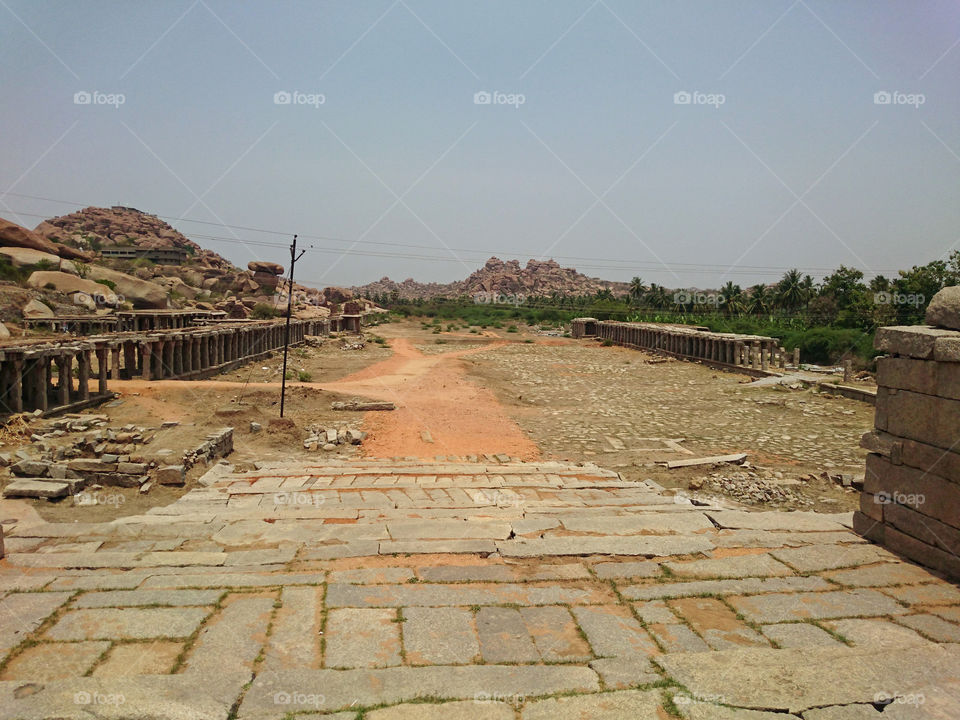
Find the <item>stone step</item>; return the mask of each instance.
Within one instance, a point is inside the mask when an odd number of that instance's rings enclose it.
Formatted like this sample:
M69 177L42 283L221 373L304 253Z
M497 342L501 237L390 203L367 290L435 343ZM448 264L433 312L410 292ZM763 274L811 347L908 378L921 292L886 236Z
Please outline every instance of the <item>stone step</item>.
M38 479L19 478L10 482L4 487L3 496L9 498L39 498L52 499L65 497L71 490L70 484L65 481Z

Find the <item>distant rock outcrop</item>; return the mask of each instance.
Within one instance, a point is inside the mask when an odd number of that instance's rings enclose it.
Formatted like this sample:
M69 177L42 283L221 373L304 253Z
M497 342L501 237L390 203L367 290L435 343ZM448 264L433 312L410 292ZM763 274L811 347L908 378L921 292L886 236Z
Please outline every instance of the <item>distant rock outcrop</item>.
M453 297L483 293L521 294L530 296L560 293L572 296L593 294L602 289L610 289L615 293L622 294L628 292L628 284L589 277L580 273L575 268L563 268L554 260L538 261L531 258L524 267L516 260L504 261L492 256L482 268L474 272L464 280L446 284L434 283L420 283L410 279L397 283L385 277L378 281L351 289L356 293L368 297L396 294L402 299Z

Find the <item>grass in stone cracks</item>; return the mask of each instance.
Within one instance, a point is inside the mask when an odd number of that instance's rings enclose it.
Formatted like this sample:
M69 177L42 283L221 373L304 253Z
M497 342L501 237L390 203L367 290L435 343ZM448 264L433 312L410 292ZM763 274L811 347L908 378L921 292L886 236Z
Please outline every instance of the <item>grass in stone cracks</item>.
M50 615L26 638L21 643L14 647L0 663L0 673L3 672L13 659L29 648L42 644L44 641L38 638L55 625L64 614L68 612L70 603L80 592L75 592L59 607Z
M327 600L328 584L326 580L322 584L323 591L320 615L320 648L319 646L320 667L326 667L326 636L329 613L329 609L327 605Z

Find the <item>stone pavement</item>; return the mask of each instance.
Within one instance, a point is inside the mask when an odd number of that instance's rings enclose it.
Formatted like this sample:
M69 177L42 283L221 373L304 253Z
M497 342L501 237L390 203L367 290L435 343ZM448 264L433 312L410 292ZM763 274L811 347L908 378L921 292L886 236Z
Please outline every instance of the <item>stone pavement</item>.
M514 462L503 456L474 462L350 461L303 465L264 464L242 473L225 464L214 466L195 489L170 506L108 523L45 524L26 512L5 531L7 556L0 566L0 718L333 718L337 720L610 718L723 720L960 718L960 588L852 534L849 515L761 513L693 504L596 467Z

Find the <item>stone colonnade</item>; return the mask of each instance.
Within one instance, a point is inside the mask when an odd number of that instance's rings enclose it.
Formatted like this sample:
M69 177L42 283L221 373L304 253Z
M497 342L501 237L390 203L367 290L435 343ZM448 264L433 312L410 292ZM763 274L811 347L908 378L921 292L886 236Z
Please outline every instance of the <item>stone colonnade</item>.
M192 309L190 310L150 310L118 311L116 314L119 324L118 330L137 332L159 330L188 328L193 326L200 320L226 317L226 313L222 311L216 311Z
M237 366L283 346L286 324L280 320L233 326L204 327L147 334L121 334L93 337L83 342L53 343L0 348L0 415L38 410L46 412L109 396L108 380L120 378L167 379L197 379ZM323 334L326 328L326 321L292 320L290 324L290 345L297 345L306 335ZM91 375L97 378L97 388L92 392L89 386Z
M771 368L783 368L786 363L786 351L779 344L777 339L771 337L712 332L683 326L651 323L632 323L596 320L592 318L579 318L574 321L573 337L590 337L593 329L593 336L627 347L656 351L687 359L767 371Z
M89 335L117 331L119 322L115 316L79 315L64 316L35 318L27 318L23 321L28 328L49 330L53 333L66 332L79 335Z

